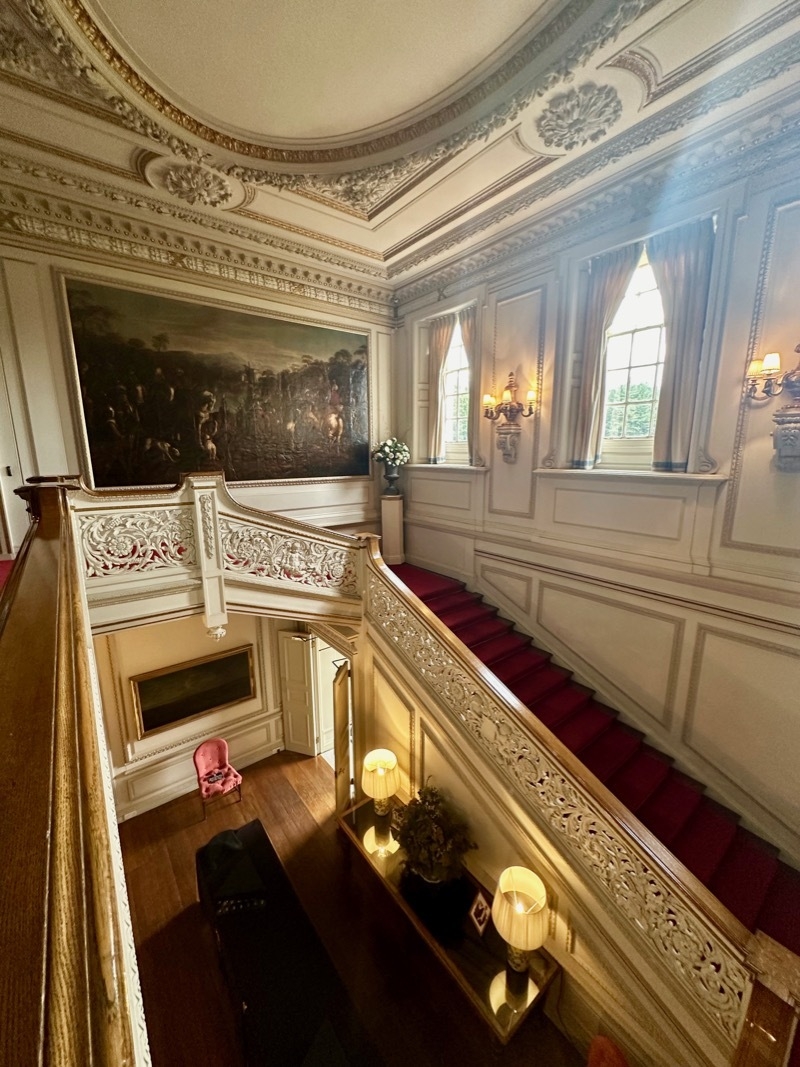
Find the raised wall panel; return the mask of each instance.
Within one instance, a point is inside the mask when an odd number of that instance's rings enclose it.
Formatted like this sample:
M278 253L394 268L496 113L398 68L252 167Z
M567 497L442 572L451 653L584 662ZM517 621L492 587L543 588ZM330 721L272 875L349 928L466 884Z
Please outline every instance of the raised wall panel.
M281 713L273 697L271 624L252 616L230 615L226 635L218 644L209 638L199 616L125 630L96 639L98 671L119 819L153 807L191 790L196 784L192 758L193 749L205 738L221 735L229 741L232 762L245 766L283 747L283 727ZM134 708L131 678L158 669L184 663L243 645L253 645L255 696L249 700L187 719L142 736Z
M479 486L472 477L466 477L440 469L434 474L428 475L422 470L408 471L406 495L410 506L421 507L429 505L449 511L471 512L476 503L474 494Z
M553 473L537 477L536 526L545 537L558 538L576 544L692 563L700 553L702 559L708 559L708 545L693 545L701 486L688 481L672 480L651 476L613 476L592 472Z
M473 544L471 540L456 532L438 529L433 529L420 525L406 526L405 546L406 559L418 566L440 572L464 581L471 581L473 576Z
M540 391L545 309L545 288L538 287L496 299L494 307L492 390L498 400L501 396L510 372L514 373L517 383L517 400L524 403L528 389ZM537 442L538 418L519 418L521 430L518 440L518 455L515 463L507 463L497 449L495 423L489 430L491 440L486 447L490 455L491 475L489 497L489 511L492 515L529 516L532 505L532 487L530 477L520 477L520 472L528 472L537 465Z
M795 833L800 822L800 798L797 787L800 762L800 712L797 695L800 691L800 649L797 644L763 640L753 635L702 626L698 630L683 739L692 749L770 810Z
M723 545L795 558L794 575L800 551L797 531L800 526L800 493L798 475L775 470L771 434L774 428L772 417L776 410L791 401L785 392L779 398L751 403L743 402L738 430L738 447L735 454L730 500L727 507ZM749 353L750 358L776 351L781 354L783 371L791 370L799 363L795 347L800 339L798 329L796 280L800 263L800 200L772 204L761 254L762 262L751 334L759 342Z
M499 598L511 604L517 609L527 614L531 612L533 589L533 578L528 572L518 569L505 568L484 563L480 563L480 575L482 586L486 588L487 592L490 597L493 592L498 594Z
M581 590L541 581L538 590L537 624L567 650L563 657L577 658L590 667L593 675L605 681L606 685L620 690L662 725L669 726L679 657L682 624L680 620L638 604L628 604L597 593L592 589Z

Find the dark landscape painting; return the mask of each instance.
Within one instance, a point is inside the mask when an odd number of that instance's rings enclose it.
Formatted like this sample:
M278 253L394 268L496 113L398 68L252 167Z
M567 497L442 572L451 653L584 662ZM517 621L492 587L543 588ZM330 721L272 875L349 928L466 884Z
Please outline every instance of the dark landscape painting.
M223 471L230 482L363 475L369 472L367 357L367 336L73 279L65 281L90 467L84 474L94 488L175 484L185 472Z
M250 699L254 696L252 647L243 648L141 675L131 679L141 734L162 728L188 718Z

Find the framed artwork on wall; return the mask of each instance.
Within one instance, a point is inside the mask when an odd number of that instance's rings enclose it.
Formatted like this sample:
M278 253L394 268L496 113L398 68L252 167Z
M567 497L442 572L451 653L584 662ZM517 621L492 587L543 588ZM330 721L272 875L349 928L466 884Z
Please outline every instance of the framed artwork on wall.
M101 284L88 278L63 278L74 359L73 375L83 427L84 479L93 488L176 484L186 472L223 471L229 483L365 475L369 473L368 420L368 335L143 291Z
M255 696L252 646L244 646L236 649L181 663L130 678L140 737L189 719L251 699Z

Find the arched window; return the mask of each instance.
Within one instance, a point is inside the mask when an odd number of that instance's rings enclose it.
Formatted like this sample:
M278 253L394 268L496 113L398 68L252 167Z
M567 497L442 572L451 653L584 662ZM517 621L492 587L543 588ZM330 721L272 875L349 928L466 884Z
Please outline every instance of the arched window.
M463 341L460 323L456 322L443 371L444 421L444 435L445 461L451 463L469 463L468 432L470 408L470 367Z
M638 242L609 251L589 260L581 309L582 329L575 400L571 413L571 468L590 469L597 466L627 469L646 468L670 473L688 470L693 431L698 415L698 385L713 258L715 221L711 216L658 233Z
M645 249L642 254L619 308L606 335L605 362L605 400L600 462L596 466L622 469L648 469L652 466L655 423L664 365L665 347L663 302Z

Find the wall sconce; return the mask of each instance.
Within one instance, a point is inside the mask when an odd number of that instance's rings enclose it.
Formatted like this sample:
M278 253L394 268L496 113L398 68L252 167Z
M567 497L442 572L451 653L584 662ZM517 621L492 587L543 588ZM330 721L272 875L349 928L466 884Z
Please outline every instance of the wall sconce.
M772 417L776 427L772 434L776 469L785 472L800 472L800 363L792 370L781 374L781 362L780 353L767 353L762 359L753 359L748 366L746 396L749 401L755 402L768 400L786 391L792 398L790 403L778 409ZM800 343L795 348L795 353L800 353Z
M522 429L518 422L519 417L528 418L534 414L535 390L528 390L525 404L516 400L517 384L513 370L509 375L500 402L496 402L495 397L489 393L483 396L484 417L495 423L502 415L505 421L496 426L497 448L501 450L505 463L516 463L518 439Z
M373 799L376 816L384 816L390 813L392 808L392 799L400 787L400 775L396 755L388 749L376 749L368 753L364 759L362 771L362 788L364 793Z

